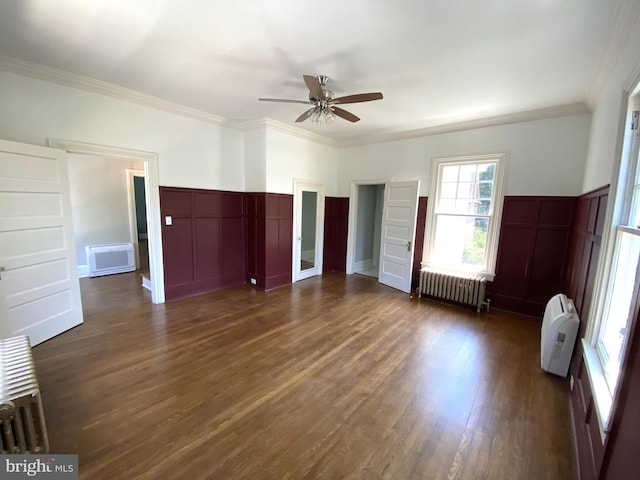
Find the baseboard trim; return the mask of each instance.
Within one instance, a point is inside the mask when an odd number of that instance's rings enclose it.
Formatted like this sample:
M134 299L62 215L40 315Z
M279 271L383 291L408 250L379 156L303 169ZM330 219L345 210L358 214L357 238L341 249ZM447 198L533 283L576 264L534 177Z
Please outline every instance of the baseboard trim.
M362 261L354 263L354 272L356 273L360 271L367 270L373 268L373 260L371 259L367 259Z
M89 266L87 265L79 265L78 264L77 269L78 278L84 278L89 277Z
M148 277L144 276L142 276L142 287L146 289L151 292L152 290L152 285L151 281Z

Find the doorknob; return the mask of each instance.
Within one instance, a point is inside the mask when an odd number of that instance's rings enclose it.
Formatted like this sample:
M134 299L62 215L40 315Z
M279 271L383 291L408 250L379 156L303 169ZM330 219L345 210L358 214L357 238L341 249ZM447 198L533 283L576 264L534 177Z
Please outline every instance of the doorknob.
M4 272L5 270L5 268L4 267L0 266L0 272ZM0 281L1 279L1 274L0 276Z
M411 252L409 251L411 251L411 247L412 243L411 241L408 241L407 246L407 251Z

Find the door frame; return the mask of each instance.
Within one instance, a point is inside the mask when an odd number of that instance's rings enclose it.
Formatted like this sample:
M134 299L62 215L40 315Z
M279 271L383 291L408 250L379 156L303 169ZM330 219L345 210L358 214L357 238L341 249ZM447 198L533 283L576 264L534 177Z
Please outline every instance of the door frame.
M59 149L71 153L77 154L96 155L105 157L144 162L144 171L147 215L149 251L150 274L151 278L150 285L152 303L165 303L164 272L161 229L161 220L159 190L159 169L158 154L151 152L62 139L49 138L47 143L50 147Z
M352 180L350 185L349 209L347 243L346 270L347 274L354 274L355 255L357 232L358 193L359 192L358 187L362 185L385 185L392 181L388 179L374 179L370 180Z
M301 280L317 275L321 275L323 271L324 217L325 191L324 184L316 182L305 180L294 179L294 204L293 229L293 250L292 273L292 283ZM301 250L302 206L302 191L317 192L316 219L316 226L315 257L314 268L303 271L300 270Z
M137 227L137 217L134 186L134 177L144 177L144 171L142 170L132 169L126 168L127 186L127 192L129 212L129 218L131 241L134 249L134 253L136 269L140 269L140 261Z

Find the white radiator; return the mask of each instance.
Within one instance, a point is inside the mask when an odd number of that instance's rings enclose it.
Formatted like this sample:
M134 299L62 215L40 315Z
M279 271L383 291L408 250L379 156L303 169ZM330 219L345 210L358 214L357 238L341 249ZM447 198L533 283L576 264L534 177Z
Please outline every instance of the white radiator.
M134 271L136 268L132 243L125 244L96 245L86 247L87 259L89 266L89 276L92 277Z
M430 269L422 269L420 273L418 292L418 297L429 296L440 299L473 306L480 312L481 308L485 305L489 311L489 300L485 301L486 283L486 278L479 276L459 274L455 273L438 271Z
M5 454L32 453L48 453L49 447L40 393L28 337L23 336L0 340L0 453Z

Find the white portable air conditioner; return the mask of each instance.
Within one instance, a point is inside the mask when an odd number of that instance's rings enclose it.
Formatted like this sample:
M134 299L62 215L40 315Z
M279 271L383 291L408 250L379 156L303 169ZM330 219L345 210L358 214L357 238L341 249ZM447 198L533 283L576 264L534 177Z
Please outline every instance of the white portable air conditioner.
M557 294L550 299L546 306L541 331L541 369L566 378L579 326L579 319L572 301L563 294Z

